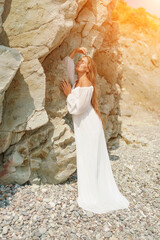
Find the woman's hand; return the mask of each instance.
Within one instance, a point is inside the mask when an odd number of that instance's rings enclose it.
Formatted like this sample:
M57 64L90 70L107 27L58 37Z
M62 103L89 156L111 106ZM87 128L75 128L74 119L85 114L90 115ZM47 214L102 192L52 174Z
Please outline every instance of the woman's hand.
M82 47L78 48L76 48L76 52L79 53L86 54L88 50L86 49L88 48Z
M81 48L75 48L69 55L69 57L73 59L73 58L76 53L80 53L85 54L87 53L87 48L83 47L79 47Z
M61 88L66 96L68 96L71 92L71 86L68 80L62 80L61 83Z

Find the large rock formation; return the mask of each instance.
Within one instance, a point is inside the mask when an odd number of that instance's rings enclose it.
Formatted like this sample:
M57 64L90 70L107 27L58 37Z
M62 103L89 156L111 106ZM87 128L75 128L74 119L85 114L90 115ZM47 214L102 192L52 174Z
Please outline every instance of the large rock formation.
M42 0L35 2L30 0L21 2L17 0L13 0L4 2L4 10L2 16L2 27L0 37L0 44L2 44L0 52L0 58L3 58L3 66L0 66L0 79L2 79L0 105L1 103L0 148L0 164L2 173L8 162L7 170L0 181L2 184L11 183L17 183L22 184L28 181L31 183L52 183L56 184L66 181L69 176L76 170L76 150L73 127L70 114L68 113L66 105L66 98L60 89L59 85L60 81L66 77L66 70L63 64L63 58L71 52L76 47L85 46L88 50L88 54L97 62L98 75L97 75L100 110L106 126L106 140L117 136L120 126L118 120L119 109L118 102L120 91L121 69L119 59L118 40L118 24L112 21L111 14L116 4L116 0L78 0L80 1L72 0L60 1L54 0ZM77 55L75 58L75 62L81 57Z

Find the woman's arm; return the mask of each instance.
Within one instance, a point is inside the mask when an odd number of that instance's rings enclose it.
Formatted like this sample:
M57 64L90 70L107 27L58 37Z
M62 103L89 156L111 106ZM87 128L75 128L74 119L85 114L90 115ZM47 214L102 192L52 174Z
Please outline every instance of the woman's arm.
M76 92L74 91L69 94L68 95L66 99L67 104L67 108L70 114L78 115L83 113L84 112L88 110L90 103L91 105L91 100L92 96L93 88L89 87L78 87L80 88L76 89Z
M83 47L79 47L81 48L76 48L68 55L63 59L63 61L65 65L67 70L67 74L69 79L69 81L71 84L73 86L77 78L76 74L75 73L75 66L73 58L76 53L80 53L85 54L87 53L87 48Z
M69 57L73 59L73 58L76 53L80 53L85 54L87 53L87 48L83 47L79 47L81 48L75 48L69 55Z
M69 55L69 57L73 59L74 55L77 53L77 48L75 48Z

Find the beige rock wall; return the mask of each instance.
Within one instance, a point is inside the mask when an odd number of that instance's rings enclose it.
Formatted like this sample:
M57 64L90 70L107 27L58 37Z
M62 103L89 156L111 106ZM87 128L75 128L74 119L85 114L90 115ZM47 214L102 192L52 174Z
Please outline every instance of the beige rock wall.
M120 90L121 69L119 63L119 53L117 41L118 37L118 25L111 20L111 13L115 6L117 0L93 0L95 1L87 0L63 0L23 1L23 4L16 0L12 0L11 2L5 1L4 10L2 17L2 31L0 35L0 43L19 52L23 58L23 63L21 58L16 75L12 74L12 79L4 90L4 95L2 103L3 111L1 111L2 121L0 127L0 154L1 171L5 162L8 163L7 173L1 178L0 182L4 184L9 183L17 183L22 184L28 181L31 183L58 183L66 181L69 176L76 170L76 149L71 115L67 111L65 97L59 87L60 81L66 77L66 71L62 61L65 56L67 55L76 47L82 46L87 47L89 55L94 59L97 64L98 74L97 79L98 83L99 103L102 116L106 124L106 141L111 137L116 137L119 131L118 115L119 109L118 102ZM75 56L75 63L82 56Z
M134 32L129 35L122 33L119 39L122 55L122 67L123 71L122 86L122 90L120 106L121 110L121 115L128 115L130 116L135 114L141 118L141 115L145 116L147 113L154 118L160 118L160 56L160 43L157 41L160 39L153 39L153 37L147 34L140 32ZM129 104L130 108L127 108Z

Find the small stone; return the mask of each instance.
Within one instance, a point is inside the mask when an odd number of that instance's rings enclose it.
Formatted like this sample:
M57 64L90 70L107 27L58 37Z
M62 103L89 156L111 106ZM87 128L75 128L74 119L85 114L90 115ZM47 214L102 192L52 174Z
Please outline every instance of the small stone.
M74 206L73 204L70 208L70 211L73 211L74 210Z
M149 240L154 240L154 238L152 236L148 235L147 238Z
M74 233L76 233L78 231L74 228L72 228L71 232Z
M99 232L97 235L96 233L96 240L101 240L101 236Z
M44 193L48 191L47 190L46 188L42 188L41 191L42 192Z
M110 229L109 230L108 225L105 225L104 228L103 228L105 232L108 232Z
M39 227L39 231L42 235L43 234L47 231L46 228L42 227L40 229Z
M33 234L37 237L40 237L42 234L38 231Z
M47 205L46 208L50 210L51 208L52 210L52 206L51 205Z
M50 205L53 209L55 207L55 203L53 202L49 202Z
M50 228L48 232L51 237L55 236L54 235L54 231L51 229Z
M2 228L4 229L3 230L2 234L5 234L3 235L7 234L8 230L8 227L6 226Z
M87 211L86 213L87 217L93 217L94 216L93 212Z
M49 201L50 203L50 199L48 198L44 198L43 201L48 203Z
M78 212L76 211L74 211L74 213L78 218L80 216Z
M110 237L109 240L120 240L118 238L114 237Z
M105 233L104 236L108 238L112 236L112 233L109 231Z

